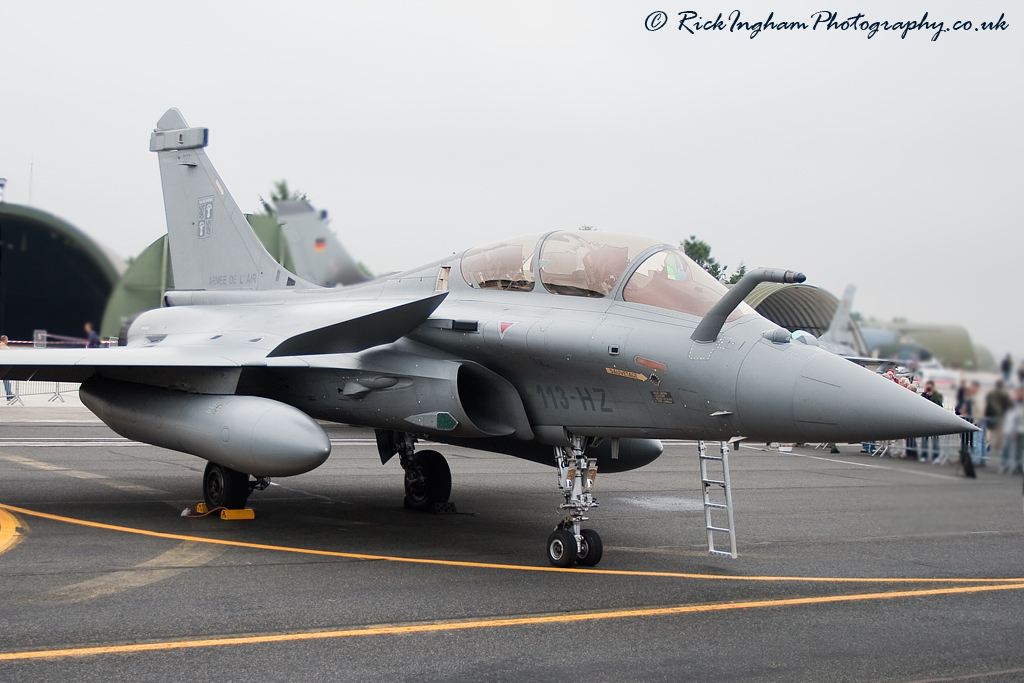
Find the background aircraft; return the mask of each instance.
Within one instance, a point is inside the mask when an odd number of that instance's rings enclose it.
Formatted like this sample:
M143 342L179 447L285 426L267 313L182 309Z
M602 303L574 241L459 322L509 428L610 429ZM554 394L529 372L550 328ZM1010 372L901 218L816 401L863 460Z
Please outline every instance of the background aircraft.
M831 352L844 356L860 356L853 344L852 334L850 330L850 321L852 309L852 302L856 289L853 284L849 284L844 291L828 328L819 338L822 347Z
M421 438L515 455L556 467L565 517L548 539L548 560L560 566L596 564L603 556L599 534L582 526L594 504L595 473L629 470L649 463L661 454L660 438L698 439L704 491L728 484L728 442L746 438L757 441L849 441L951 433L973 428L941 408L774 325L741 302L759 282L801 282L804 276L790 271L756 268L729 291L675 247L639 237L598 233L557 232L514 238L442 258L420 268L344 289L324 289L286 270L263 248L204 152L209 130L190 127L175 108L161 118L149 144L159 157L175 289L163 295L165 307L143 313L125 327L117 348L23 351L1 359L0 377L82 381L81 400L105 422L123 436L206 458L203 495L210 506L238 507L271 476L295 475L315 469L330 455L331 444L316 418L375 428L382 463L397 455L405 472L406 505L425 511L449 501L451 474L440 452L415 448ZM732 529L711 523L712 511L732 511L729 500L705 506L708 531ZM722 461L725 482L708 475L708 461ZM702 440L721 441L721 456L707 455Z
M862 356L855 347L851 325L852 302L856 289L853 284L849 284L845 289L828 328L817 340L820 347L830 352L840 356L874 372L880 372L900 365L897 361L884 358Z
M304 200L277 200L267 206L267 213L246 215L247 220L261 242L278 262L307 281L324 286L347 285L371 280L372 276L350 256L330 227L326 211L316 209ZM175 288L172 260L165 235L154 242L134 260L114 287L104 310L100 335L105 339L116 338L124 324L143 311L160 307L165 292Z
M281 200L274 203L278 220L282 226L296 272L312 283L323 286L348 285L364 282L373 279L350 255L330 228L326 210L316 210L309 202L298 200Z

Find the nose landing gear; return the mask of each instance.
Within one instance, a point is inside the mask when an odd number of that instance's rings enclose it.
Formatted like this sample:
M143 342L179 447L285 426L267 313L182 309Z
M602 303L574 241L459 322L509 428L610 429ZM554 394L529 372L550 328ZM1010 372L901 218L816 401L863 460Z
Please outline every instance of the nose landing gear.
M603 545L598 533L591 529L582 529L582 523L589 519L586 515L590 508L599 506L592 493L597 473L597 460L585 457L586 437L571 435L569 448L555 446L555 454L559 486L566 500L558 508L569 513L548 538L547 550L549 563L558 567L571 567L574 563L583 566L596 566L603 556Z

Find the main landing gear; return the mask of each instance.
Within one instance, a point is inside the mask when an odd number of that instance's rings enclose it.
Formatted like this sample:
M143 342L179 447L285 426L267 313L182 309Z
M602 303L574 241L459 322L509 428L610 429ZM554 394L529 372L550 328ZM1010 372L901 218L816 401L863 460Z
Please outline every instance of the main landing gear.
M382 464L386 464L396 454L405 473L404 478L405 495L404 504L406 508L418 511L439 514L451 514L456 512L455 505L449 502L451 491L451 472L445 459L439 452L431 450L415 451L416 436L403 432L377 429L376 434L377 445Z
M405 490L404 504L406 508L428 512L438 512L440 508L454 507L449 502L451 490L451 475L449 466L441 453L431 450L400 454L400 462L405 472L404 480Z
M558 567L571 567L574 563L583 566L596 566L603 556L603 545L597 532L591 529L581 529L582 522L589 520L585 515L590 508L599 506L592 494L597 472L597 460L592 458L588 459L584 453L587 442L586 437L571 435L569 447L555 447L555 455L558 474L559 486L565 498L565 502L559 505L559 509L569 512L548 538L547 551L549 563Z
M268 478L259 477L251 482L247 473L240 472L209 461L204 472L203 485L204 499L208 509L220 508L235 509L241 509L245 507L247 499L253 490L264 490L271 483Z
M391 438L390 447L397 451L401 465L404 470L405 507L416 511L438 513L451 513L455 511L454 505L449 502L451 491L451 471L442 453L432 450L415 451L415 438L407 434L394 434Z

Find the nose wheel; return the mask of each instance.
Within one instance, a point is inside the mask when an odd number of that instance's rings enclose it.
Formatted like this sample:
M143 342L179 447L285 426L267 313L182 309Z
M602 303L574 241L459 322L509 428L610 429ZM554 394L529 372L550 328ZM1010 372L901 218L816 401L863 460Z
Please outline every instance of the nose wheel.
M575 564L582 566L596 566L602 558L603 546L600 536L595 530L582 528L582 523L588 520L586 513L598 504L592 493L597 473L597 461L584 455L586 443L585 437L571 436L570 448L556 447L555 453L559 484L566 502L559 505L559 509L567 511L567 515L548 538L547 551L549 563L557 567L569 567Z
M571 530L558 528L548 538L548 560L553 566L566 568L576 564L589 567L597 565L602 557L603 553L603 545L599 534L591 529L582 529L578 540Z
M578 551L576 539L572 532L564 529L557 529L550 534L548 541L548 558L550 563L557 567L571 567L577 560Z
M584 566L596 566L600 561L603 555L603 545L600 537L598 533L591 529L583 529L581 532L581 538L579 542L579 547L576 560L579 565Z

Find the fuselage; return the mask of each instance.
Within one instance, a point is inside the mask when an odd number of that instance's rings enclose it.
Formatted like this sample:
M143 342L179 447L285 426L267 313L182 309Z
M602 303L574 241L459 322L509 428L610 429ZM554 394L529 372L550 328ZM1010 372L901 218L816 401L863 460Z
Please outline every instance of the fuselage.
M783 441L837 441L893 438L955 431L957 424L905 390L817 347L813 336L792 336L741 304L712 343L690 339L703 314L727 289L670 246L648 241L610 274L598 264L578 258L562 268L582 283L573 286L545 282L545 243L553 234L511 241L525 262L516 274L487 279L464 262L490 250L508 250L508 244L469 251L389 278L337 291L271 293L218 292L176 293L205 309L221 309L220 303L249 303L249 317L261 308L308 306L329 310L331 305L427 297L440 290L448 295L427 321L397 341L355 353L303 355L304 368L244 367L237 391L285 402L316 418L423 435L440 440L477 439L482 448L514 452L511 441L560 446L568 434L611 438ZM662 293L645 304L633 282L659 287L650 260L663 264L674 258L670 295L693 299L684 306ZM287 338L288 330L268 327L268 344ZM586 269L601 273L586 286Z

